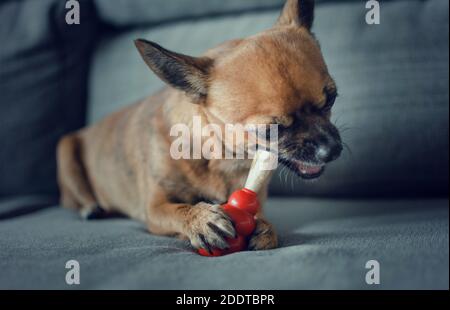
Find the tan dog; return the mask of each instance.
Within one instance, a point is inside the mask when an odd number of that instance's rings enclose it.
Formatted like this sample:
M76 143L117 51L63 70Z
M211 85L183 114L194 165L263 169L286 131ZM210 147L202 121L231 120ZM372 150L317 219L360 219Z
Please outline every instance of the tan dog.
M244 160L173 160L169 151L173 138L169 133L174 124L192 124L193 116L201 116L203 124L215 123L222 127L226 124L280 124L280 161L304 178L316 178L323 172L325 164L339 157L342 149L339 133L330 121L330 111L337 95L336 87L329 74L318 44L310 31L314 13L314 1L288 0L278 21L273 28L253 37L227 42L198 58L177 54L145 40L137 40L136 45L147 65L170 86L159 93L110 116L98 124L66 137L60 143L58 149L59 178L63 206L81 211L88 218L100 207L106 212L119 212L137 220L146 222L149 231L155 234L186 237L195 248L228 247L224 237L236 235L233 224L217 205L225 202L230 194L244 185L251 162ZM251 250L271 249L277 247L277 237L273 228L260 212L257 216L257 228L248 245ZM267 197L266 187L259 194L262 201Z

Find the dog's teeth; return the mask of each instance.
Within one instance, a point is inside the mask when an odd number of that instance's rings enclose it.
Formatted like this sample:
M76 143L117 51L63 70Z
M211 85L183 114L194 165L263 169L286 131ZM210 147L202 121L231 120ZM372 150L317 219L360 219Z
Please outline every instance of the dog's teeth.
M298 168L301 174L307 175L311 175L319 173L322 170L323 166L319 165L314 165L301 162L298 163Z

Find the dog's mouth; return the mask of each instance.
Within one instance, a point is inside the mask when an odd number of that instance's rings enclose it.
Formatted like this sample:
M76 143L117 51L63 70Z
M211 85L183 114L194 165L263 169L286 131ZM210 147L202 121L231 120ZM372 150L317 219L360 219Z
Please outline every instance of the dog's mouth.
M325 169L325 164L320 164L303 161L291 159L289 160L282 160L282 163L302 178L308 180L310 180L318 178L324 173Z
M315 164L299 161L295 161L295 163L297 167L297 172L302 178L307 179L313 179L317 178L321 176L325 170L325 164Z

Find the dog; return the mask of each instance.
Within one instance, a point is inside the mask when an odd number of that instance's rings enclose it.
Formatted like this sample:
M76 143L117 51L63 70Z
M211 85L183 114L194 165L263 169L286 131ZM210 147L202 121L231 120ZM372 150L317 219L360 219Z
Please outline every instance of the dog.
M305 179L318 178L324 171L326 164L337 159L343 150L339 130L330 121L331 111L337 96L337 87L329 73L318 43L311 31L314 18L314 0L288 0L273 28L248 38L232 40L208 51L202 57L193 57L170 51L153 42L137 39L135 44L144 61L157 76L168 84L167 88L152 96L111 115L93 126L63 137L58 146L58 180L61 192L61 202L64 207L78 210L85 218L93 218L103 213L121 213L133 219L144 222L150 233L187 239L195 249L227 248L226 238L237 236L233 224L220 207L234 191L243 187L251 165L250 160L175 160L169 155L171 142L170 129L174 124L192 125L193 116L199 116L204 124L216 124L223 127L227 124L277 124L279 128L279 161ZM260 211L256 216L257 226L248 243L248 250L266 250L278 247L278 239L274 228ZM266 200L268 183L258 194L261 204Z

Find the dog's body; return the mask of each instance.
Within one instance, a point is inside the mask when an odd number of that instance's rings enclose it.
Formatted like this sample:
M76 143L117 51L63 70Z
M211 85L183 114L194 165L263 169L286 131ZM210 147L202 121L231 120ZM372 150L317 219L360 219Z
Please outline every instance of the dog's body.
M323 170L324 164L338 157L341 150L339 133L329 121L331 106L336 96L336 88L328 73L317 43L309 31L312 24L314 2L288 0L277 25L272 29L251 38L228 42L206 53L203 57L195 58L171 52L151 42L138 40L136 44L145 61L158 76L172 86L149 98L112 115L96 125L64 138L58 148L59 179L63 206L80 210L87 217L100 206L107 212L119 212L146 223L150 232L163 235L175 235L189 239L195 248L227 247L225 238L236 235L232 223L219 207L233 191L243 187L251 163L247 160L173 160L170 155L170 148L174 138L170 136L171 127L176 124L192 125L193 116L201 116L203 124L217 124L223 128L227 124L279 124L281 128L280 137L280 157L282 162L306 178L318 176ZM273 228L260 213L257 217L257 228L249 243L249 249L269 249L277 246L277 237ZM266 200L267 184L259 194L261 201Z

